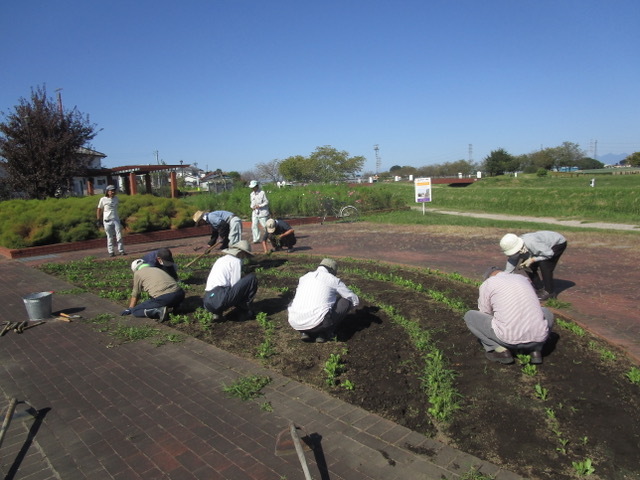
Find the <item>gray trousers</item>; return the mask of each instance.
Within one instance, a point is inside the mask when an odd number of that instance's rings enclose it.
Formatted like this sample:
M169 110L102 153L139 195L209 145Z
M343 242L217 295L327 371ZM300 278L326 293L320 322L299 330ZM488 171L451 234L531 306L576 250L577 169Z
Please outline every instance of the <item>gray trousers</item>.
M510 349L519 349L540 350L545 342L532 342L524 344L509 344L504 342L497 337L491 325L493 316L476 310L470 310L464 315L464 320L470 330L480 341L484 348L487 352L495 350L496 347L501 346ZM550 332L554 323L554 317L551 311L545 307L542 307L544 317L547 322L549 327Z

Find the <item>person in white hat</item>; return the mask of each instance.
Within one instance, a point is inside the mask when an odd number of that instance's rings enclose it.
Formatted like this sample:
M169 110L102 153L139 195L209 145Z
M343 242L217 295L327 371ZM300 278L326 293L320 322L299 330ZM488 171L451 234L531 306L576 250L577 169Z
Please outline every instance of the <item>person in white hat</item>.
M288 322L295 330L299 331L303 341L310 342L324 343L335 335L336 330L345 319L347 314L360 304L358 296L345 285L337 276L337 263L333 259L325 258L320 263L317 269L304 275L300 278L294 298L288 308Z
M542 349L554 324L554 317L550 310L541 306L531 282L525 276L508 274L496 267L492 267L485 272L484 281L479 288L478 309L467 311L463 318L469 329L480 341L485 351L486 359L504 364L510 364L514 362L512 351L530 354L532 364L542 364Z
M249 184L249 188L253 189L250 195L250 204L252 212L252 237L254 245L262 242L264 253L268 253L267 242L266 223L270 215L269 202L265 193L260 187L259 183L255 180L252 180ZM261 226L265 233L261 233L259 225Z
M221 210L209 212L198 210L193 217L194 222L197 226L202 222L209 224L212 230L210 239L207 246L212 246L216 244L219 237L221 243L220 250L223 250L236 243L242 239L242 220L232 212Z
M294 248L293 248L297 242L294 229L285 221L271 218L266 223L267 237L273 247L273 251L279 251L286 247L288 253L293 252Z
M225 310L234 307L238 307L247 318L254 318L251 304L257 292L258 285L257 276L253 273L242 276L243 260L252 256L250 245L245 239L223 250L224 255L216 260L211 269L206 282L203 302L204 308L213 314L213 320L220 320Z
M161 322L167 321L168 315L168 309L177 307L181 304L185 297L185 292L169 274L160 268L153 267L146 263L141 259L132 261L131 268L134 273L133 280L133 286L129 306L120 315L132 315L136 317L143 317L155 319ZM140 297L142 291L148 292L150 299L138 304L137 303Z
M524 270L531 280L540 300L545 300L556 297L553 273L560 258L567 246L567 239L557 232L549 231L537 231L519 236L509 233L503 236L500 242L500 247L508 258L506 263L505 272L511 273L518 269ZM541 279L538 273L540 271Z
M107 237L107 249L110 257L116 256L116 248L120 255L127 255L124 249L121 223L118 214L119 199L116 195L116 186L110 185L105 188L105 195L99 201L96 214L98 222L102 221L103 226Z

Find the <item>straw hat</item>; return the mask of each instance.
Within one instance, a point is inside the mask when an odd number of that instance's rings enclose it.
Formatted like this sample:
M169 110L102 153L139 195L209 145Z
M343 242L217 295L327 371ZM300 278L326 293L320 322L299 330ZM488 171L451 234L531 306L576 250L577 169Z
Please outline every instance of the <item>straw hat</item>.
M194 223L199 224L197 223L201 220L205 213L205 211L199 210L198 211L197 210L193 216L193 219Z

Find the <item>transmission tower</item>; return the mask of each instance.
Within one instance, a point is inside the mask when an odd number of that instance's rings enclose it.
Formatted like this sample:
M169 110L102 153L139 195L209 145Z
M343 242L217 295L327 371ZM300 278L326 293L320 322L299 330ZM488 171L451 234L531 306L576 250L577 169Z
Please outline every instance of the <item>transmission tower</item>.
M473 146L472 144L468 144L469 158L469 163L473 163Z
M377 143L375 146L374 144L374 148L376 160L376 174L378 174L381 166L381 160L379 156L379 147Z

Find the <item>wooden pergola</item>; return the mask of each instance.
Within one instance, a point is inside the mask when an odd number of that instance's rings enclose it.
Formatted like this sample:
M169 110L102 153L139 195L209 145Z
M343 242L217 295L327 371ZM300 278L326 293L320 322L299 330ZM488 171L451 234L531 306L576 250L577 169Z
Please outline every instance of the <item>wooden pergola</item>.
M152 194L152 188L151 173L162 171L170 171L170 176L171 198L177 198L178 194L176 170L180 169L189 168L191 165L133 165L131 166L124 166L100 170L100 175L106 175L109 183L113 183L113 177L119 177L123 179L124 193L132 195L138 194L136 176L144 176L145 193ZM89 177L87 190L89 195L94 195L94 190L93 179Z

